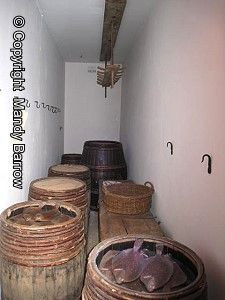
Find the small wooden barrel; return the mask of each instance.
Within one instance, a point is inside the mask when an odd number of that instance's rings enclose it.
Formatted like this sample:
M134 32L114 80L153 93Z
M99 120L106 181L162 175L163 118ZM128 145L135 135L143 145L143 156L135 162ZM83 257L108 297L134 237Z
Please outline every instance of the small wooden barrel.
M134 184L130 183L121 183L115 184L108 186L105 190L103 200L105 209L110 212L119 214L132 215L144 214L149 212L151 207L152 195L154 192L154 187L150 182L146 182L145 185Z
M87 189L90 190L91 186L91 184L90 171L88 167L83 165L67 164L62 164L60 165L55 165L50 167L48 171L48 176L53 177L51 176L56 176L71 177L77 179L79 179L85 182L87 186Z
M71 154L63 154L61 158L61 163L64 164L79 164L81 163L81 159L82 155L80 154L75 154L69 153Z
M199 257L191 250L183 245L177 242L164 237L160 238L154 238L150 236L140 235L137 236L129 235L125 237L119 236L105 240L96 246L89 255L85 284L82 294L82 300L121 300L119 299L134 300L154 299L163 300L174 299L197 300L207 300L207 286L205 272L203 264ZM135 291L130 289L126 286L114 283L102 274L98 267L102 258L107 251L112 250L122 250L133 247L134 242L136 238L144 238L143 248L147 249L155 253L155 247L157 243L164 244L164 250L171 255L174 260L176 260L188 278L186 285L169 292L155 292L149 293L145 291Z
M89 167L91 171L91 209L97 209L98 205L99 191L99 179L108 180L127 179L127 168L124 156L122 145L120 142L112 141L86 141L84 144L81 162Z
M30 185L29 192L28 200L33 200L38 201L36 200L46 201L50 200L59 201L63 201L72 204L80 209L82 213L84 218L84 222L85 232L87 235L88 227L89 207L88 194L86 184L82 181L78 179L63 177L49 177L47 178L42 178L32 181Z
M10 207L3 212L0 217L0 242L1 264L1 291L3 300L22 300L31 299L35 300L46 299L55 299L59 300L70 299L80 299L84 275L85 261L86 257L85 252L85 247L84 228L81 211L72 205L61 202L57 202L49 201L45 203L39 201L35 202L25 202L19 203Z

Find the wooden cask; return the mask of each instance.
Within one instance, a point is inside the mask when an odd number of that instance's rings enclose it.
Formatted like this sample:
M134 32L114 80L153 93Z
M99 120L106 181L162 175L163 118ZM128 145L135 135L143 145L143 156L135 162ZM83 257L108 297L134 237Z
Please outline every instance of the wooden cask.
M61 163L64 164L80 164L82 155L80 154L68 153L70 154L63 154L61 158Z
M91 185L90 169L86 166L82 165L68 164L61 164L59 165L55 165L50 167L48 171L48 175L49 177L56 176L71 177L77 179L79 179L85 182L87 186L88 191L90 191Z
M99 180L112 180L127 179L127 168L122 146L121 142L113 141L86 141L84 144L81 162L89 167L91 171L91 209L98 209L99 189Z
M163 237L154 238L147 235L128 235L126 236L119 236L105 240L96 246L92 251L89 256L86 276L84 288L82 294L82 300L128 300L148 300L152 299L156 300L172 300L176 299L195 300L207 300L207 286L204 265L198 256L191 250L185 246L173 240ZM156 244L163 244L165 253L169 254L179 265L185 273L188 279L184 285L169 292L159 291L150 292L144 291L144 286L138 283L138 290L134 290L124 283L120 285L113 282L101 273L98 267L103 256L110 250L122 250L132 248L136 238L144 238L143 248L155 253Z
M82 217L80 210L72 205L61 202L57 202L49 201L46 203L38 201L19 203L10 207L3 212L0 217L0 242L1 264L1 287L2 299L7 300L65 300L80 299L83 281L86 256L85 249L84 227Z
M89 209L88 193L86 184L82 180L66 177L49 177L45 178L42 178L32 181L30 185L29 190L28 200L30 201L34 200L35 201L39 200L42 201L54 200L55 201L63 201L71 204L77 207L81 210L84 219L85 235L87 236L88 227Z

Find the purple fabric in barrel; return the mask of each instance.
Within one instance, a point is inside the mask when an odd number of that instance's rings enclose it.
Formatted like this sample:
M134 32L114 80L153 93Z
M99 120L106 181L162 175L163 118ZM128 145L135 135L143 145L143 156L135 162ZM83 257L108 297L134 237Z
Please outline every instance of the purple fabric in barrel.
M173 261L173 263L174 271L172 276L167 284L163 287L163 291L169 291L179 286L183 285L187 281L187 277L186 275L175 261Z
M127 282L131 282L139 278L145 266L146 255L141 251L140 250L141 247L143 243L143 239L137 239L134 244L134 248L128 249L122 251L112 259L112 271L117 283L122 284L120 283Z
M152 292L164 286L170 279L173 274L173 268L174 270L173 263L168 255L164 255L156 254L155 256L148 258L148 262L147 266L143 271L140 278L143 283L145 284L146 288L149 292Z

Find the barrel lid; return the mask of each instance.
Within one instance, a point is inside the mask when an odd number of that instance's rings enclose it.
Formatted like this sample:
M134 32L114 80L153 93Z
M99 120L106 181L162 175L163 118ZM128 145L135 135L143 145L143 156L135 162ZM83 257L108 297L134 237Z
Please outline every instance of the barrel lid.
M47 177L49 178L44 178L34 181L32 184L33 187L38 189L47 191L56 192L71 192L71 191L79 189L85 186L85 183L82 181L77 179L64 177Z
M66 164L62 164L58 165L55 165L51 167L51 170L55 172L69 173L73 173L88 172L89 170L89 168L83 165Z

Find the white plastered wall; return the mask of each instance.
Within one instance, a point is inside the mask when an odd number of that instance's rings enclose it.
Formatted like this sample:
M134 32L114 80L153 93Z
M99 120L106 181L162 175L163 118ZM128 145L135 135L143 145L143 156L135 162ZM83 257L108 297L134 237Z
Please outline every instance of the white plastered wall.
M12 0L6 1L2 0L0 3L0 71L0 102L1 116L0 120L1 136L1 145L0 149L1 165L0 172L1 192L0 211L14 203L26 200L30 181L47 175L47 168L52 164L60 161L60 157L63 152L63 132L63 128L64 105L64 62L55 45L47 29L37 5L36 1L30 0ZM26 149L23 160L23 189L21 190L12 187L12 144L18 142L9 137L12 130L12 109L14 96L24 97L29 100L31 107L27 108L24 114L24 128L26 132L23 141L26 145ZM16 29L13 25L13 18L18 15L24 16L26 23L22 29L26 35L23 48L24 54L23 62L26 69L24 75L26 80L25 85L25 91L21 92L12 92L12 80L9 75L12 68L12 63L10 60L10 49L13 43L13 33ZM42 108L38 109L34 101L42 102L60 108L62 112L54 114L46 109Z
M209 299L221 300L225 298L224 284L225 280L225 186L224 182L225 174L225 69L225 2L220 0L175 0L165 1L158 0L153 3L149 19L143 28L142 32L126 62L126 73L123 78L122 91L121 132L121 140L123 144L129 169L129 176L138 182L142 183L147 180L153 181L156 191L153 201L153 211L161 220L163 228L169 236L187 245L199 254L205 264L209 286ZM201 157L206 153L212 155L213 170L211 176L207 172L207 162L201 163ZM174 154L172 157L166 145L169 140L174 143Z
M108 88L107 98L105 99L105 95L104 88L96 84L96 72L87 72L95 70L99 64L77 63L66 63L65 72L65 126L64 149L65 153L82 153L83 144L86 140L93 139L119 140L120 124L121 94L121 81L117 83L113 89Z

